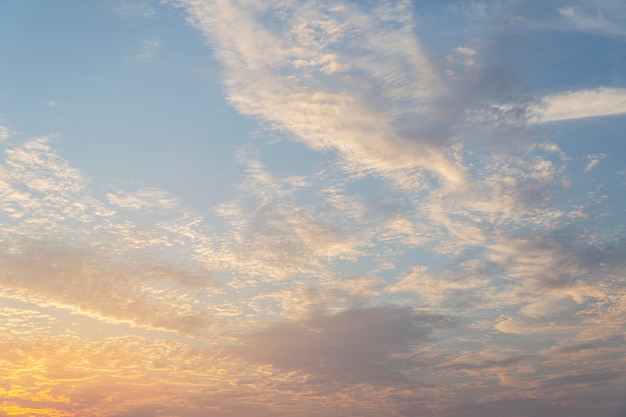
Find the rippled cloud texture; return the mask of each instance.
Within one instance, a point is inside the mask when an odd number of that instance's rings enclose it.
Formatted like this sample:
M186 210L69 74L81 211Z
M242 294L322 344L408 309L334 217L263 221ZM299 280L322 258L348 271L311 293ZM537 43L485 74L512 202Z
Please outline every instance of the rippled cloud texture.
M626 123L626 5L621 1L408 1L198 0L77 2L69 0L49 4L30 0L0 3L0 51L6 64L0 73L0 415L70 417L229 416L569 417L619 417L626 413L626 147L622 141Z

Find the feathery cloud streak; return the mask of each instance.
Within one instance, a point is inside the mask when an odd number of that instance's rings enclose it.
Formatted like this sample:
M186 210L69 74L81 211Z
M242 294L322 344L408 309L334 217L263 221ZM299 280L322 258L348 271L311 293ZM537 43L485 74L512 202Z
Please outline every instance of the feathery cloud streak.
M410 2L386 2L366 12L356 5L346 2L323 6L311 3L236 3L225 0L212 2L181 2L189 13L192 24L202 31L214 47L226 70L225 84L229 101L241 112L269 123L269 128L279 130L317 150L333 149L341 155L347 170L372 172L397 181L408 181L407 174L423 168L432 172L449 185L458 186L464 182L464 175L445 148L434 145L425 138L403 136L393 125L405 114L424 114L432 97L436 95L441 83L414 35ZM272 26L262 25L260 20L268 16L275 20ZM353 52L348 56L339 56L338 51L346 48Z

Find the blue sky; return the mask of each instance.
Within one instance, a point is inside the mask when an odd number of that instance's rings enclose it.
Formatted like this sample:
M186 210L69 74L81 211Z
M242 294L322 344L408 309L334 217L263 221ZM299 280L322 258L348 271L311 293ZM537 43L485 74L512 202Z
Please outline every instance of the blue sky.
M15 416L380 416L617 416L625 412L626 364L625 216L626 150L622 142L626 118L626 7L622 1L406 1L196 0L0 1L0 230L0 361L5 377L0 389L0 414Z

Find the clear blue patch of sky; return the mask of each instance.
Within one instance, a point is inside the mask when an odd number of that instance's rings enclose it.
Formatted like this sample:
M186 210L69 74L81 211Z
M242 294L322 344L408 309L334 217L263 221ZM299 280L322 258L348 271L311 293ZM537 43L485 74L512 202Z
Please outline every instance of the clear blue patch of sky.
M26 1L4 3L0 9L0 55L6 63L0 71L0 121L27 137L57 133L58 149L79 169L96 180L131 180L140 185L170 189L192 206L203 207L221 201L232 192L232 182L240 175L240 166L232 163L237 147L248 140L253 124L240 116L224 101L219 66L213 59L212 52L198 33L186 23L181 13L156 13L153 19L131 19L122 17L96 3L75 1L45 2Z
M518 77L519 82L525 87L540 95L558 93L576 89L595 88L600 86L617 87L626 87L626 77L623 69L626 65L626 43L619 39L582 32L555 30L530 30L513 33L505 33L496 39L485 55L490 66L507 68Z
M626 131L626 115L598 117L544 124L543 127L558 145L571 159L567 161L568 171L568 177L571 183L570 193L574 199L586 204L592 217L589 221L599 227L601 231L608 232L623 227L625 214L623 208L626 204L626 187L623 172L626 168L626 149L624 132ZM603 156L596 166L585 173L585 168L589 162L588 155ZM571 205L572 201L564 200L565 205ZM598 200L603 195L606 199Z

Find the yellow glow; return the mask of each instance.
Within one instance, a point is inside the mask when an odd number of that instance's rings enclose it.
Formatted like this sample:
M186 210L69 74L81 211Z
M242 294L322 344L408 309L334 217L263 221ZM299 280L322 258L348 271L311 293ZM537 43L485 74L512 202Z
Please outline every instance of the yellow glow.
M52 417L72 417L73 415L67 412L56 410L48 408L41 408L23 407L16 404L3 403L0 406L0 412L5 414L9 416L25 416L42 415Z

